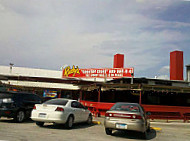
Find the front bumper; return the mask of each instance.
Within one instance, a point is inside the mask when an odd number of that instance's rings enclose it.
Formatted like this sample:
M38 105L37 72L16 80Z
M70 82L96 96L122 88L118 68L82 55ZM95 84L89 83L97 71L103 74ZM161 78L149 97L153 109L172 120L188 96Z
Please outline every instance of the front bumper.
M135 122L129 122L112 120L105 119L104 122L105 129L106 128L118 130L128 130L141 132L145 132L146 130L146 128L145 123L139 121ZM118 128L117 129L116 124L126 124L126 128L124 129Z
M0 117L3 117L14 118L16 113L16 110L12 109L2 108L0 110Z

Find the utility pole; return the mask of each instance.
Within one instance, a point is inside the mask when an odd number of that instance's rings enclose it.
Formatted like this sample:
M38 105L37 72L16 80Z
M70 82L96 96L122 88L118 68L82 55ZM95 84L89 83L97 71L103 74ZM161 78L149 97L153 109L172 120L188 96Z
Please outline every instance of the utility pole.
M133 79L134 75L135 74L131 73L131 84L133 84Z
M10 68L10 73L12 73L12 69L14 64L12 63L9 64Z

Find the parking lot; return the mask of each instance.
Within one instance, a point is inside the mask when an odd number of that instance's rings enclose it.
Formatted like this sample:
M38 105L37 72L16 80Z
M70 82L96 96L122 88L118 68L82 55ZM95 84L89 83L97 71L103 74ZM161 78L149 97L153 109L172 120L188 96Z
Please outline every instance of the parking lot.
M66 129L62 126L55 126L51 124L45 124L45 126L40 128L32 121L30 120L24 123L14 123L12 120L4 118L0 120L0 140L15 141L61 141L65 140L66 141L86 141L84 140L93 141L111 141L134 140L143 140L140 133L134 132L129 132L118 131L114 132L113 136L109 136L105 134L104 129L103 122L103 118L96 118L94 119L101 122L101 124L94 124L90 126L85 124L80 124L74 125L73 129L67 130L69 129ZM167 123L164 121L156 121L152 122L151 123L151 127L153 127L149 133L148 134L148 139L146 140L167 141L189 141L190 139L190 123L176 122L171 122Z

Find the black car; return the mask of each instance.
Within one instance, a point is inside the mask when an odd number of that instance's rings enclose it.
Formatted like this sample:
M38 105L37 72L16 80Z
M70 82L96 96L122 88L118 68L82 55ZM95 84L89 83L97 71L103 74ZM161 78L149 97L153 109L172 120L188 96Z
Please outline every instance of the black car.
M3 117L12 118L17 122L22 122L26 119L30 117L31 113L32 110L35 104L39 104L42 103L42 100L38 95L29 93L11 92L0 92L0 118Z

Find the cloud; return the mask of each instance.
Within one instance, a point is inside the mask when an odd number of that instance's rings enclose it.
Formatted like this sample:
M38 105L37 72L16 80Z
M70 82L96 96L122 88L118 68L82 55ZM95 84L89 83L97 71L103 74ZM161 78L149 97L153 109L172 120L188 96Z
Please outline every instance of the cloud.
M190 23L183 21L169 21L162 18L164 12L168 11L171 6L178 4L176 0L166 0L154 1L150 0L132 1L119 0L116 2L115 0L107 1L92 1L94 0L83 1L63 0L65 1L42 0L43 1L31 0L25 1L21 0L15 1L7 0L0 2L0 18L2 19L0 22L0 53L1 65L8 65L11 61L17 66L31 67L51 69L58 69L65 64L73 65L77 65L81 68L90 68L113 67L113 55L116 53L123 53L125 56L125 67L134 67L136 76L140 76L141 72L146 72L145 76L153 76L155 75L152 69L168 65L169 61L169 52L177 49L188 50ZM158 68L156 73L160 73Z
M164 74L168 73L170 69L170 66L163 66L159 71L159 73Z
M161 75L156 78L158 79L162 79L169 80L170 79L168 75Z

